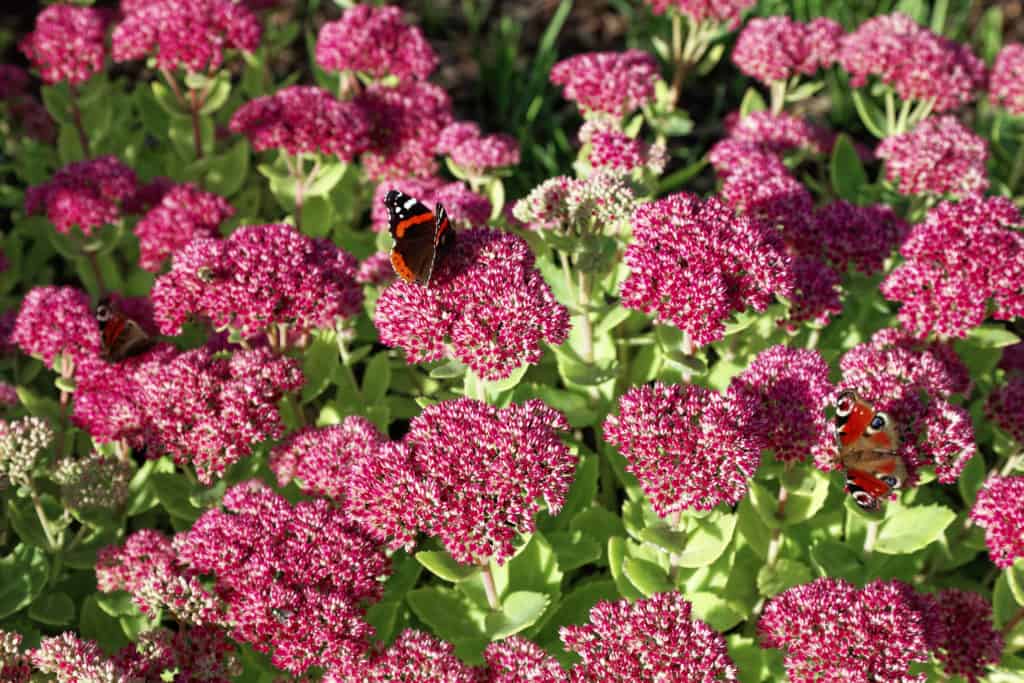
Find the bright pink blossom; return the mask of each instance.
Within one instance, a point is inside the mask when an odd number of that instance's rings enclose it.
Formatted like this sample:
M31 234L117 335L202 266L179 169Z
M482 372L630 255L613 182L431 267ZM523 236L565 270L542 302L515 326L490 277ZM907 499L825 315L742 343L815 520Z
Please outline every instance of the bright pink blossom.
M1005 384L996 388L989 397L986 406L986 416L1001 429L1012 437L1019 444L1024 444L1024 375L1017 373L1013 373Z
M122 204L135 194L137 187L137 179L133 170L113 156L103 156L95 159L71 163L56 172L48 182L29 187L25 194L25 210L31 214L44 212L60 233L68 233L76 225L88 236L97 228L121 219Z
M798 74L811 76L820 68L827 68L835 61L843 31L842 26L831 19L818 18L807 25L784 16L772 16L752 19L740 33L732 53L732 61L742 72L766 85L776 81L785 81Z
M726 321L734 314L750 309L764 311L776 295L789 296L793 288L792 261L786 254L779 234L766 224L745 216L738 216L718 199L701 200L694 196L681 193L657 201L639 205L633 217L633 240L626 250L624 259L631 272L622 285L621 295L624 306L655 314L658 321L671 324L686 332L695 344L703 345L723 338Z
M842 200L836 200L817 209L814 216L814 245L805 245L809 250L815 245L835 269L844 274L850 266L866 275L874 275L882 270L885 262L895 248L900 245L911 227L889 207L885 205L858 206Z
M438 57L418 27L407 25L403 20L403 11L397 6L374 7L367 5L356 5L345 11L339 20L326 23L320 30L316 45L316 61L319 66L330 71L352 71L365 73L377 79L390 75L403 79L427 79L438 63Z
M299 488L307 494L322 496L342 501L348 487L348 476L352 463L372 459L386 439L372 423L360 416L348 416L342 423L321 428L307 428L293 434L271 451L269 465L276 475L280 486L285 486L294 479L299 479Z
M165 261L176 251L198 237L217 237L219 224L234 214L234 209L226 200L218 195L201 190L193 184L187 183L175 186L165 193L157 206L149 210L136 225L135 232L140 244L140 267L153 272L159 272Z
M783 112L776 114L766 111L750 112L741 118L737 113L728 115L725 122L728 139L741 143L756 145L776 154L780 154L793 150L801 150L817 154L824 154L830 152L832 147L832 136L828 130L817 125L804 118Z
M704 622L693 618L691 605L679 592L657 594L632 602L624 599L614 602L601 601L591 609L589 621L582 625L563 626L560 630L560 636L566 648L578 654L583 660L571 670L570 680L576 683L599 681L626 683L661 680L698 681L709 683L738 680L736 667L729 655L724 637Z
M617 130L606 127L591 127L589 121L584 123L580 133L581 142L590 144L591 149L588 160L593 168L603 168L628 172L638 168L648 167L656 174L662 172L667 162L667 154L664 146L659 144L650 145L639 139L632 138Z
M924 222L914 225L900 251L905 261L882 282L881 291L887 299L901 303L899 318L904 328L923 338L933 333L954 337L962 337L989 317L1001 320L1011 320L1024 314L1024 235L1019 228L1024 220L1011 200L1000 197L970 196L957 203L943 202L929 212Z
M992 608L986 599L979 594L954 588L950 588L933 595L922 596L929 603L933 617L940 623L942 635L936 646L934 654L941 663L946 674L950 676L961 676L971 683L978 683L984 680L987 668L1000 662L1005 640L992 625Z
M886 179L898 186L899 192L906 195L931 194L959 197L973 193L983 193L989 186L986 164L988 152L985 140L966 128L953 116L927 118L910 132L885 138L876 149L876 155L885 161Z
M560 61L552 67L549 78L553 84L563 86L563 95L567 100L575 101L583 112L603 112L617 116L621 116L642 106L654 98L654 84L658 77L658 65L653 56L640 50L632 49L622 52L597 52L580 54Z
M519 146L515 138L505 134L481 135L479 129L475 124L464 122L454 122L442 131L437 144L437 153L447 154L455 164L472 174L478 176L490 169L517 165L520 159Z
M397 278L390 260L390 254L386 251L380 251L373 254L362 261L357 272L356 279L360 284L382 287L388 285Z
M729 397L696 385L666 385L659 382L652 385L633 387L618 399L619 415L609 415L604 424L604 437L624 455L628 463L626 469L637 477L655 512L662 517L687 509L707 511L722 503L735 504L746 495L748 481L759 467L762 436L754 434L747 427L755 419L754 406L747 396Z
M1004 107L1009 113L1019 116L1024 114L1024 44L1012 43L1004 46L997 57L990 76L989 87L990 98L995 105Z
M32 665L28 655L21 650L22 635L14 631L7 631L0 629L0 679L9 683L30 683L32 675Z
M330 92L315 86L294 85L280 90L274 94L253 99L241 106L231 118L230 130L248 137L256 151L271 149L282 149L293 155L315 152L338 156L342 161L351 161L369 146L370 123L364 110L355 103L338 101Z
M223 476L228 467L249 454L256 443L271 438L279 438L284 430L276 406L285 393L298 390L303 385L303 377L298 363L293 359L274 355L267 348L236 352L230 358L216 357L205 347L183 353L167 363L145 365L135 374L139 387L137 396L147 418L147 449L153 457L168 453L180 464L192 463L200 480L206 484Z
M72 287L43 286L34 288L25 295L15 321L11 339L24 353L41 358L46 365L52 365L57 354L67 354L75 363L100 353L100 334L88 297L83 291Z
M986 77L985 63L975 56L968 45L962 45L935 34L901 12L873 17L866 21L854 32L843 37L837 61L850 73L852 87L864 86L872 74L894 89L902 100L934 101L933 111L944 112L955 109L970 101L984 88Z
M742 13L748 8L756 4L756 0L645 0L655 14L662 14L671 8L689 17L695 24L707 21L725 24L732 30L740 24Z
M426 632L406 628L390 646L372 653L367 660L329 672L323 683L390 683L400 681L404 683L485 683L476 670L461 661L455 654L455 647L451 643L441 640Z
M284 224L242 226L225 240L197 239L175 253L171 271L157 279L152 295L157 321L163 334L178 334L183 323L191 316L204 316L219 328L227 326L239 329L244 336L251 336L277 324L286 324L296 331L333 327L338 319L353 316L361 310L363 293L356 279L356 259L326 239L313 239Z
M790 588L769 601L758 623L761 647L780 649L785 655L785 667L791 681L835 680L925 682L925 675L911 676L910 667L916 662L927 662L941 630L932 611L910 586L899 581L875 581L859 589L842 579L823 577L811 583Z
M440 360L450 353L484 380L504 379L522 365L537 363L543 354L541 342L558 345L565 341L568 331L569 313L556 299L534 264L534 257L525 241L513 235L485 229L475 229L459 233L454 245L435 267L430 287L398 280L390 286L378 298L375 320L382 344L403 349L409 362L426 362Z
M992 562L1000 568L1010 567L1017 558L1024 557L1024 476L995 476L989 478L978 494L969 516L972 521L985 529L985 539Z
M115 60L120 62L140 59L149 55L155 56L158 68L172 70L182 67L193 72L213 72L219 70L224 60L224 50L228 48L251 52L258 47L262 30L259 20L244 4L230 0L141 0L122 7L125 17L114 30L112 36L112 53Z
M103 10L91 7L82 7L66 4L53 4L42 10L36 17L35 30L24 38L19 46L47 84L66 82L70 85L79 85L103 69L106 51L105 46L105 34L107 18Z
M488 645L483 653L488 667L481 675L481 683L519 683L527 681L534 683L567 683L568 675L557 660L537 644L518 635L514 635L503 640L493 642Z

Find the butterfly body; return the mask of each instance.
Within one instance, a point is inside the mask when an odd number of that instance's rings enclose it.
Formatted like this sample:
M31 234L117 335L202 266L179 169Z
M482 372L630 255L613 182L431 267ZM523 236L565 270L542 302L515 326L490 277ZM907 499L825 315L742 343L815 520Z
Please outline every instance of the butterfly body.
M897 452L899 447L899 434L894 422L886 413L877 411L869 404L858 397L855 392L847 390L840 393L835 403L836 411L835 423L839 444L840 460L846 472L846 488L857 504L867 510L877 510L893 490L900 488L907 477L905 464Z
M128 357L142 353L152 347L154 340L142 328L139 324L119 311L109 298L104 298L97 305L95 315L100 326L102 347L102 356L105 360L116 362L123 360Z
M454 230L443 206L438 203L433 213L421 202L398 190L390 190L384 201L388 211L390 232L395 242L390 254L391 263L395 271L403 280L420 284L428 287L439 255L444 253L454 241Z

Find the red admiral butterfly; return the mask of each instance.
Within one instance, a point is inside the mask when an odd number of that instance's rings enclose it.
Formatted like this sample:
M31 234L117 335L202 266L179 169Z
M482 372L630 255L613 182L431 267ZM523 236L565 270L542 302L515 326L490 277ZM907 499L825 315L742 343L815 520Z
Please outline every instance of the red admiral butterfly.
M396 242L390 253L391 262L395 271L403 280L429 286L431 276L439 254L447 250L454 241L455 235L444 207L438 204L434 213L419 201L398 190L390 190L384 201L389 213L390 232Z
M156 342L142 328L138 323L124 315L118 310L109 297L105 297L96 305L95 316L100 326L102 346L102 357L106 360L116 362L148 350Z
M835 423L839 440L840 459L846 471L846 488L858 506L866 510L877 510L894 489L898 489L907 477L906 465L897 453L899 446L899 436L894 422L886 413L875 411L867 402L862 400L851 389L840 393L837 399Z

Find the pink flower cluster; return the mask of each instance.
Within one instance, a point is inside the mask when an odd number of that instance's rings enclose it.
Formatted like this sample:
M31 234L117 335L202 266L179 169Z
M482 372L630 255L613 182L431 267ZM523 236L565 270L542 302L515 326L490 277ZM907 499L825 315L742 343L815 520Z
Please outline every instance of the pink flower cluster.
M654 57L638 49L630 49L622 52L597 52L580 54L560 61L554 65L550 72L550 79L553 84L563 86L563 96L567 99L576 102L584 114L599 112L621 117L653 100L655 82L658 77L658 64Z
M618 399L619 415L609 415L604 424L604 438L622 453L628 462L627 470L635 475L656 513L662 517L687 509L707 511L722 503L735 504L746 495L748 481L758 469L764 435L751 433L748 425L756 423L755 407L747 396L734 394L727 397L706 388L693 385L666 385L659 382L652 385L632 387Z
M839 363L844 377L840 387L853 389L876 409L888 413L898 425L902 438L899 454L907 465L912 481L918 467L934 464L939 482L954 483L976 450L971 416L964 408L951 402L952 394L965 394L970 388L970 377L967 369L950 345L939 342L920 342L895 329L885 329L878 332L867 342L858 345L842 356ZM817 465L824 470L835 469L836 463L819 461Z
M677 11L689 17L696 24L707 22L712 22L725 24L732 29L736 28L740 23L743 11L756 4L756 0L645 0L655 14L661 14L670 9Z
M797 74L812 75L820 68L827 68L835 62L841 38L844 32L842 26L833 20L822 17L805 24L785 16L773 16L752 19L741 32L732 51L732 62L745 74L768 86L777 81L786 81Z
M1014 439L1019 444L1024 444L1024 374L1012 373L1005 384L994 389L987 400L985 410L986 417Z
M99 354L101 344L99 330L92 312L88 296L81 290L71 287L42 286L33 288L24 297L14 323L11 339L23 352L41 359L47 366L52 366L55 357L64 353L76 363Z
M407 683L430 683L434 681L446 683L484 683L487 679L483 678L482 672L462 662L455 654L455 648L451 643L441 640L426 632L406 628L389 647L373 652L369 658L357 661L347 666L335 668L324 679L324 683L391 683L398 680Z
M624 306L655 314L658 321L672 324L685 332L696 345L704 345L723 338L727 318L749 308L763 312L777 295L791 296L794 280L792 261L785 252L780 235L768 225L746 216L739 216L716 198L703 201L694 196L682 193L638 206L633 217L633 241L626 249L624 260L632 271L622 285L621 295Z
M780 155L793 150L801 150L815 154L828 154L833 146L834 133L803 118L784 112L776 114L766 111L756 111L740 117L738 112L730 113L725 120L725 128L728 136L727 141L753 146L776 155ZM717 170L724 176L729 176L730 167L715 165ZM737 154L732 159L735 163L741 160Z
M876 149L876 155L885 161L887 180L897 185L900 193L907 195L930 194L960 197L974 193L983 193L989 186L986 164L988 152L985 140L966 128L954 116L928 117L910 132L885 138Z
M294 433L271 451L269 465L276 475L279 485L283 487L296 479L303 493L328 497L339 501L344 499L351 470L355 464L373 459L387 441L372 423L360 416L348 416L341 424L318 428L306 428Z
M513 235L481 228L460 232L452 250L436 265L430 288L398 280L383 292L377 302L375 324L383 344L404 349L408 362L426 362L439 360L451 354L484 380L504 379L523 364L538 362L542 355L541 341L557 346L566 340L569 322L568 312L556 299L534 264L534 256L526 242Z
M363 292L355 279L358 262L353 257L327 240L309 238L286 224L243 226L224 240L198 238L175 253L171 271L157 279L152 292L157 321L163 334L180 334L181 326L191 315L208 318L217 328L234 327L247 337L265 330L274 325L289 325L293 330L304 331L314 328L333 328L337 319L350 317L361 310Z
M208 348L199 348L179 355L168 362L142 365L134 376L138 386L136 398L146 417L146 445L151 455L171 454L180 465L192 463L200 481L208 485L216 478L222 477L228 467L249 454L256 443L281 436L283 429L276 405L285 393L298 390L305 382L297 361L290 358L275 356L267 348L236 352L228 358L216 356Z
M251 52L258 47L262 30L259 20L244 3L227 0L132 0L121 4L125 17L112 32L112 56L118 62L140 59L148 55L154 55L159 69L172 70L182 67L192 72L215 72L223 63L225 49L230 48Z
M87 237L100 227L121 219L123 204L135 195L137 188L137 178L133 170L113 156L103 156L95 159L71 163L57 171L47 182L29 187L25 194L25 210L31 214L44 212L59 232L67 234L77 225Z
M886 85L890 85L902 100L933 101L932 111L943 112L957 108L973 99L978 91L983 90L987 79L985 63L973 54L969 46L956 43L934 33L904 14L894 13L870 18L856 30L843 38L837 60L850 75L852 87L861 87L867 83L869 76L876 76Z
M227 603L227 617L234 639L250 643L258 651L270 653L274 665L297 676L311 667L340 667L361 657L373 628L363 620L363 605L379 600L383 592L381 579L390 573L389 560L373 543L353 527L348 516L322 499L292 504L257 481L237 485L224 494L223 509L208 510L190 529L174 539L178 560L198 573L215 575L215 592Z
M13 683L29 683L32 675L32 666L28 656L21 651L22 635L16 632L11 632L0 629L0 679Z
M991 560L997 566L1001 568L1011 567L1016 559L1024 557L1024 476L991 476L978 494L969 516L972 521L985 529L985 538Z
M990 76L989 86L990 98L995 105L1004 107L1009 113L1019 116L1024 114L1024 44L1012 43L1004 46L997 57Z
M886 299L901 302L899 317L901 324L910 332L923 338L932 333L960 338L990 316L1000 320L1011 320L1024 314L1024 290L1019 283L1024 282L1024 236L1018 228L1024 221L1019 211L1008 198L971 196L957 203L943 202L929 212L924 222L914 225L900 252L906 260L883 281L881 290Z
M814 215L813 226L798 248L804 253L820 253L837 272L844 273L851 267L866 275L873 275L883 270L885 260L891 255L892 251L902 243L910 229L909 225L888 206L883 204L864 206L855 205L843 200L836 200L817 209Z
M447 154L456 165L465 170L471 175L479 177L491 169L513 166L519 163L520 155L518 143L512 136L505 134L482 135L476 123L459 121L451 124L442 131L438 140L436 151L441 154Z
M370 123L362 109L352 102L340 102L329 92L319 87L295 85L285 88L272 95L255 98L242 105L232 116L229 127L232 132L243 134L251 140L254 150L282 149L293 155L315 152L338 156L342 161L351 161L365 150L369 143Z
M979 681L987 666L998 662L1003 640L991 625L991 607L979 596L952 588L936 595L918 595L910 586L899 581L874 581L860 589L843 580L824 577L790 589L769 601L758 624L762 647L781 649L785 654L786 671L792 680L854 680L925 681L926 674L910 675L912 664L927 662L933 652L943 664L948 675L964 675L970 681Z
M405 24L402 10L396 6L373 7L368 5L356 5L345 11L339 20L327 23L321 28L316 45L316 60L318 65L329 71L350 71L366 73L377 80L390 75L403 79L426 79L437 66L438 58L418 27Z
M761 448L772 450L777 460L785 462L804 461L809 455L817 461L832 452L835 437L825 416L825 410L835 391L829 379L829 366L818 351L791 348L783 345L776 345L758 354L750 366L734 378L730 384L727 395L737 406L749 401L754 410L746 427L748 431L763 441Z
M716 682L738 680L736 667L729 655L724 638L705 623L692 617L692 605L676 592L658 594L632 603L626 600L613 602L601 601L591 610L588 624L561 627L560 636L566 648L580 655L582 661L573 668L569 679L575 683L594 681L630 682L663 680Z
M201 190L194 183L176 185L164 194L157 206L148 211L136 225L135 232L140 244L140 267L152 272L159 272L167 259L195 238L211 238L217 236L220 223L234 214L234 209L226 200L218 195Z
M90 7L80 7L67 4L53 4L42 10L36 17L35 30L24 37L19 46L46 84L65 82L73 86L81 84L103 69L106 52L105 37L107 18L103 10Z
M461 227L481 226L487 222L493 207L487 198L471 190L461 181L447 182L443 179L436 177L417 178L414 177L377 184L370 210L373 229L379 233L389 229L389 219L384 199L390 190L397 189L417 199L433 211L437 204L442 204L452 222Z
M593 168L627 172L642 168L649 168L654 174L661 174L667 162L667 153L663 144L650 145L640 139L629 137L614 125L596 117L585 122L579 132L580 143L589 144L591 149L588 160Z

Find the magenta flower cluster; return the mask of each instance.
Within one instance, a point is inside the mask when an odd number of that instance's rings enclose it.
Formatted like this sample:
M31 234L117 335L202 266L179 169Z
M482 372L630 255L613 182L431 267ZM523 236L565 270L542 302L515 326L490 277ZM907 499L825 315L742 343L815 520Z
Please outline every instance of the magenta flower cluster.
M90 7L80 7L67 4L53 4L42 10L36 17L35 30L22 40L19 47L48 85L65 82L73 86L81 84L103 69L106 52L105 37L108 18L103 10Z
M899 320L908 331L923 338L932 333L953 337L962 337L989 317L1001 320L1011 320L1024 314L1024 292L1019 284L1024 281L1024 236L1017 227L1024 223L1020 212L1008 198L970 196L957 203L943 202L930 211L924 221L915 225L900 250L905 261L883 280L881 291L888 300L900 302Z
M954 483L976 450L972 420L967 410L951 401L953 394L966 394L970 386L968 370L950 345L942 342L921 342L896 329L885 329L876 333L869 341L856 346L841 357L840 366L843 376L841 387L854 389L877 410L887 412L895 421L903 437L899 451L913 480L918 467L934 464L939 482ZM833 469L835 465L819 462L821 469Z
M91 356L99 355L100 347L100 336L87 295L81 290L71 287L42 286L33 288L24 297L16 317L10 339L25 353L40 358L48 367L53 365L55 357L62 354L77 363Z
M201 190L194 184L187 183L173 186L162 196L158 205L151 209L136 224L135 233L139 240L140 250L139 265L150 272L159 272L167 260L177 251L196 238L210 238L218 236L218 226L235 213L233 207L223 198L218 195Z
M154 456L169 454L181 465L193 464L200 481L208 485L215 479L222 477L229 466L250 454L252 447L263 440L281 437L283 430L276 404L284 394L302 388L304 378L297 362L290 358L275 355L265 348L238 352L226 358L215 355L206 347L179 354L167 363L143 365L134 377L138 385L137 400L146 416L146 449Z
M112 36L112 57L119 62L130 61L153 55L160 70L174 70L180 67L192 72L215 72L223 63L225 50L230 48L252 53L258 47L262 31L260 22L244 3L227 0L134 0L120 4L125 17L114 29Z
M316 63L328 71L347 71L360 72L377 79L392 75L404 80L410 79L421 80L428 78L438 64L438 57L418 27L404 24L401 8L394 6L374 7L358 4L345 11L340 20L326 23L321 29L316 44Z
M990 75L989 86L990 98L994 104L1004 107L1009 113L1018 116L1024 114L1024 44L1012 43L1004 46L998 55Z
M600 52L580 54L560 61L551 68L550 77L552 83L563 87L563 96L567 99L576 102L584 113L604 113L620 117L653 100L655 82L658 77L658 65L653 56L640 50L631 49L621 52Z
M256 98L246 103L235 112L230 121L230 131L247 136L256 151L271 149L282 149L293 155L315 152L336 156L344 161L350 161L366 150L371 123L360 107L351 102L340 102L329 92L319 87L295 85L285 88L274 94Z
M725 24L730 28L736 28L740 23L742 13L748 8L756 4L756 0L645 0L655 14L662 14L669 10L673 10L689 17L694 24L706 22L712 22Z
M841 25L830 19L822 17L805 24L785 16L752 19L741 32L732 51L732 62L745 74L768 86L777 81L786 81L797 74L812 75L820 69L829 67L835 62L841 38L844 33Z
M285 224L243 226L225 240L197 238L176 253L170 272L157 279L152 292L156 318L162 334L180 334L182 324L191 317L208 318L216 328L233 327L248 337L276 325L286 325L299 332L317 328L333 329L337 320L349 317L361 310L363 292L355 278L358 264L354 257L327 240L309 238Z
M875 153L879 158L884 159L887 179L898 187L899 193L907 195L932 194L959 197L974 193L983 193L989 186L986 164L988 152L985 140L963 126L954 116L928 117L910 132L885 138L878 146Z
M1016 559L1024 557L1024 476L993 476L988 479L978 494L970 515L971 521L985 529L985 539L992 562L1000 568L1010 567Z
M745 394L726 396L700 386L667 385L658 383L630 388L618 399L619 415L609 415L604 424L604 438L621 452L628 462L627 471L634 474L656 513L663 517L685 510L707 511L722 503L735 504L746 495L748 481L758 469L764 435L755 435L747 428L756 421L755 407Z
M519 163L520 155L518 144L514 137L506 134L495 134L483 136L475 123L459 121L451 124L444 129L439 136L436 151L441 154L447 154L455 164L474 176L480 176L490 169L512 166Z
M588 624L561 627L560 637L568 649L580 655L583 661L572 669L570 680L576 683L591 681L614 681L624 683L636 681L670 680L715 682L738 680L736 668L728 653L724 638L705 623L692 617L692 606L678 593L660 593L632 603L626 600L613 602L601 601L591 609Z
M682 193L638 206L633 217L633 240L626 249L624 260L631 271L620 289L624 306L655 314L658 321L674 325L685 332L694 343L701 346L722 338L728 317L749 309L764 311L777 295L790 296L794 281L792 261L785 252L780 235L766 224L745 216L738 216L715 197L703 201L692 195Z
M69 233L76 225L87 237L104 225L112 223L121 218L123 205L133 197L137 189L137 179L134 170L113 156L105 156L90 160L71 163L57 171L47 182L29 187L25 194L25 209L29 214L45 213L60 233Z
M465 364L482 379L502 380L522 365L536 363L542 356L541 341L559 346L568 335L569 316L566 308L556 301L548 285L534 266L534 257L526 242L515 236L486 229L474 229L460 233L452 251L436 266L430 288L398 280L387 288L378 299L375 320L381 342L389 346L403 348L410 363L435 361L450 356Z
M866 84L870 76L876 76L884 83L892 87L901 99L932 103L932 111L946 112L957 108L973 99L978 91L984 89L987 78L985 63L973 53L968 45L956 43L932 32L904 14L895 13L871 18L854 31L843 38L837 61L850 74L852 87L860 87Z

